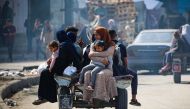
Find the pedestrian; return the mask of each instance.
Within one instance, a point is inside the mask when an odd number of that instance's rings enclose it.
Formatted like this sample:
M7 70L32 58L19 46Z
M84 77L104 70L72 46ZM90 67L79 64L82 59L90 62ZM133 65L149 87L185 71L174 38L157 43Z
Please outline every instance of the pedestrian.
M13 49L14 41L16 33L16 29L14 25L13 26L12 21L13 20L7 19L5 25L3 27L3 34L5 41L6 46L8 47L8 54L10 62L14 61L13 60L12 53L13 53Z
M98 15L100 18L100 25L104 27L108 27L107 22L108 18L107 20L107 10L104 5L102 1L100 0L98 0L98 2L97 6L94 10L95 15Z
M44 25L42 29L42 31L40 39L43 43L42 42L43 46L47 47L46 46L54 39L53 36L53 29L52 25L51 25L49 20L45 20ZM45 50L46 56L47 57L51 56L50 55L50 53L48 49Z
M114 74L112 75L116 76L127 75L129 74L133 76L131 84L132 94L132 98L130 102L131 105L140 106L142 105L138 102L136 97L137 93L138 79L137 72L133 72L133 71L127 68L127 53L126 48L123 44L118 42L117 37L116 31L114 30L109 30L109 33L111 38L114 43L115 41L116 47L117 48L118 46L119 50L118 48L119 51L115 50L114 56L113 54L113 70ZM120 53L116 53L116 52L118 52Z
M26 28L26 32L27 42L27 53L29 53L33 51L32 45L33 43L32 42L32 38L33 40L31 33L32 30L30 29L32 28L30 22L29 18L28 20L27 18L24 23L24 27Z
M118 29L116 23L114 19L109 19L108 22L108 29L111 30L115 30L117 33Z
M36 60L38 60L41 53L43 55L44 59L46 59L46 55L43 46L42 48L43 44L42 46L42 40L40 39L42 31L42 25L39 19L36 19L34 24L33 33L34 31L34 36L36 43Z
M9 3L10 4L8 0L6 0L3 6L2 11L2 18L3 26L8 18L9 19L13 22L14 13L12 8L9 7Z

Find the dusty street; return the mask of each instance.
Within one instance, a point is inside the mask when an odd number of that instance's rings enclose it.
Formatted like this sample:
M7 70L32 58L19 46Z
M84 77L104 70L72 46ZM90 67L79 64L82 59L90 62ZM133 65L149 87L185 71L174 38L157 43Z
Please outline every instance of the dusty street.
M180 84L174 84L173 82L173 78L171 75L167 76L155 75L139 75L139 81L138 100L141 102L142 106L138 107L130 105L129 105L128 109L189 109L190 105L189 100L190 102L190 92L189 94L190 88L190 75L183 75L182 78L182 83ZM56 103L50 104L52 103L45 103L41 105L37 106L32 105L32 101L36 99L37 97L37 87L39 86L35 86L27 93L23 91L20 92L16 94L13 98L17 100L19 106L11 108L14 109L58 109L58 104ZM128 89L129 93L129 100L131 99L130 88ZM111 109L109 108L104 108L107 109Z

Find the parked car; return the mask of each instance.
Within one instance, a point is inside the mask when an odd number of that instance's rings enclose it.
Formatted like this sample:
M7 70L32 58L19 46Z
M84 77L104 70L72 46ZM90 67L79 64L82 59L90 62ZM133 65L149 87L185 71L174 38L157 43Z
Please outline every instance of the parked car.
M150 70L154 72L158 72L158 71L161 67L163 64L163 59L165 52L169 50L173 39L173 35L176 30L174 29L154 29L150 30L144 30L139 33L132 44L131 44L127 47L128 61L128 67L133 70L135 71L140 70Z

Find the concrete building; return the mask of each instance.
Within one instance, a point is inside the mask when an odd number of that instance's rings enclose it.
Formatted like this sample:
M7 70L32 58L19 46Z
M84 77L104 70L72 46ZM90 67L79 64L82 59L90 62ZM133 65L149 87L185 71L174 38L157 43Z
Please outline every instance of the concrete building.
M9 0L10 4L9 6L12 8L15 14L14 19L14 25L15 25L17 29L17 33L25 33L25 29L24 24L25 19L30 19L31 24L33 24L35 19L38 18L42 21L47 20L45 19L50 19L54 27L60 27L62 24L71 25L73 24L74 7L74 3L76 6L76 1L78 0ZM0 0L0 6L3 7L3 4L8 0Z
M26 19L28 19L30 23L30 29L32 30L33 28L35 19L38 18L43 22L48 19L51 23L53 26L54 32L55 32L59 29L60 29L63 24L67 26L69 25L73 25L74 21L73 19L78 15L76 13L74 16L75 11L77 8L74 10L73 6L78 5L74 2L77 0L8 0L9 2L9 7L13 9L14 13L13 23L16 27L16 34L14 46L13 51L13 59L15 60L19 60L25 59L24 56L26 55L21 55L26 53L27 45L26 28L24 27L24 23ZM2 41L0 38L0 62L6 61L7 59L7 47L1 43ZM0 0L0 7L2 8L4 4L7 0ZM35 42L32 38L33 48L34 52L35 50ZM35 53L33 52L32 52L33 54ZM27 53L26 56L28 55ZM33 57L35 56L30 56Z

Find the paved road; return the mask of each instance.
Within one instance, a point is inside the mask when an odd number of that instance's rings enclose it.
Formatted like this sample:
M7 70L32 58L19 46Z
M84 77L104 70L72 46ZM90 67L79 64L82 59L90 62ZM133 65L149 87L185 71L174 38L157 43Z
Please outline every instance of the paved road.
M141 102L142 106L140 107L133 106L129 105L128 109L190 109L190 75L183 75L182 78L182 84L174 84L173 82L173 78L171 75L167 76L155 75L139 75L139 81L138 100ZM36 99L37 90L36 89L38 88L34 88L34 93L29 94L29 96L27 95L26 94L23 99L23 93L17 94L16 98L19 99L20 99L18 108L17 106L12 109L58 109L58 107L57 103L52 104L50 103L46 103L39 106L35 106L31 104L32 101ZM129 87L129 101L131 97L130 91L131 92ZM112 109L110 108L104 108L107 109Z

